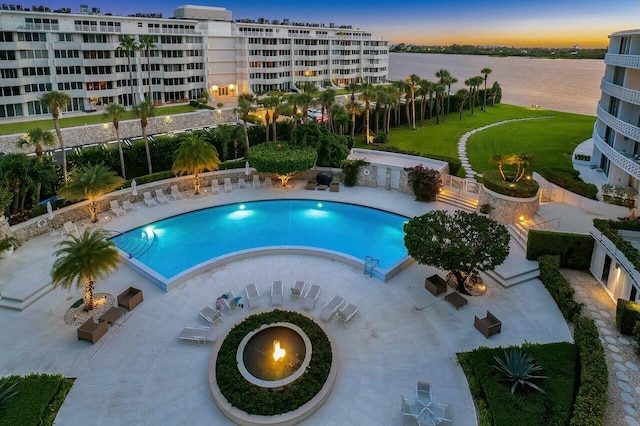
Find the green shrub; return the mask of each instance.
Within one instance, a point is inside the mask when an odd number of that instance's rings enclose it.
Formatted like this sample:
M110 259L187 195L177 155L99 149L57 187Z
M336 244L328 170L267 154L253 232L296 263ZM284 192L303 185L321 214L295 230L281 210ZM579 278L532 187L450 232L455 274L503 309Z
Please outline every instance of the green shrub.
M368 165L369 163L363 160L350 160L346 159L341 162L341 167L343 172L344 178L344 185L348 187L352 187L356 185L357 181L358 174L361 167Z
M604 351L594 320L580 315L575 322L574 333L574 340L578 350L579 364L579 385L570 424L571 426L602 425L605 407L607 402L608 372L606 364Z
M388 135L385 133L378 133L374 138L374 143L377 144L384 144L386 143L388 139Z
M625 335L632 335L635 326L640 319L640 306L637 302L621 299L617 299L616 318L616 326L621 333Z
M540 275L540 279L558 306L566 320L572 322L581 314L582 304L575 301L574 297L575 293L569 282L562 275L559 270L560 262L560 256L545 255L538 258Z
M541 230L529 230L526 251L526 258L530 260L536 260L543 255L560 255L560 267L564 267L572 269L587 270L590 268L590 263L594 245L593 237L588 235L545 231Z
M577 170L573 173L565 170L552 169L547 168L539 170L539 174L549 181L567 190L582 196L595 200L597 200L598 187L593 184L584 182L579 178Z
M633 331L633 335L635 340L634 347L636 354L640 356L640 321L635 323L637 324L634 327Z
M613 220L593 219L594 227L604 234L607 238L613 242L618 250L631 262L636 270L640 271L640 251L636 248L628 241L620 237L617 231L622 230L640 231L640 222L636 221L617 221Z
M368 150L369 149L387 152L391 152L421 157L443 161L447 162L449 166L449 174L452 175L457 175L457 174L461 167L461 162L457 159L449 157L427 153L423 154L415 151L411 151L403 150L394 146L374 143L367 146Z
M408 176L409 182L412 186L417 201L435 201L438 193L442 186L442 180L439 172L433 169L427 169L421 165L417 165L410 170Z
M538 182L532 179L524 179L517 182L513 182L505 181L498 170L488 170L483 172L483 183L486 188L500 194L516 198L530 198L536 196L539 186ZM505 173L508 179L513 178L514 174Z

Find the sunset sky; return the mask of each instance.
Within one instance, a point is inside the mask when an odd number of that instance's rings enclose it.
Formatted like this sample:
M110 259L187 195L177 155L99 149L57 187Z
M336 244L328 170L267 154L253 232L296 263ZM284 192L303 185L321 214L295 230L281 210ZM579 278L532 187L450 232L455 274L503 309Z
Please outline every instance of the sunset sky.
M87 1L88 6L101 8L102 13L110 12L117 16L138 12L162 13L164 17L172 17L174 8L186 4L205 5L223 7L232 11L234 19L256 19L262 17L270 20L288 18L292 21L343 25L347 24L359 28L368 29L394 43L403 42L417 44L457 44L560 47L578 44L582 47L606 47L608 43L607 35L616 31L640 28L640 0L535 0L527 2L516 0L437 0L407 0L400 2L384 0L333 0L317 1L281 0L207 1L125 0ZM23 5L39 4L53 8L71 7L73 13L79 12L79 3L72 3L68 0L30 2Z

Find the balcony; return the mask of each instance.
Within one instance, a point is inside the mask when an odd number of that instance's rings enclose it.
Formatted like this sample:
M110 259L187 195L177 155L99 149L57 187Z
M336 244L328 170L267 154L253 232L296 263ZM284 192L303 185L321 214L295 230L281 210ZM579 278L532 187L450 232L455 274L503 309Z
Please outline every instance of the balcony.
M636 105L640 105L640 91L630 89L614 84L602 79L600 87L603 92L611 96L619 99L626 102Z
M630 175L637 179L640 179L640 164L636 163L633 159L627 157L610 146L600 137L594 129L593 137L595 145L601 153L607 157L610 161Z
M605 54L605 63L608 65L620 66L620 67L640 69L640 55L632 55L610 54Z
M597 110L597 115L599 120L611 128L618 133L635 141L640 142L640 129L639 127L619 119L610 114L600 106L599 106Z

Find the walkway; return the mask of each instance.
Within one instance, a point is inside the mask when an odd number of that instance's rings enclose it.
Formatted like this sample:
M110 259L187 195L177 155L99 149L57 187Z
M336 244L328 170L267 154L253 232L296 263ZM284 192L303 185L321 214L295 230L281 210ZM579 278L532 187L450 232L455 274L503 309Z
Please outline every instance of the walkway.
M466 178L473 178L480 173L473 170L468 160L466 150L466 143L469 137L478 132L493 127L513 122L520 121L536 120L539 119L551 118L554 116L544 116L540 117L534 117L515 119L511 119L489 124L472 130L466 133L459 139L458 146L458 150L459 158L464 169Z

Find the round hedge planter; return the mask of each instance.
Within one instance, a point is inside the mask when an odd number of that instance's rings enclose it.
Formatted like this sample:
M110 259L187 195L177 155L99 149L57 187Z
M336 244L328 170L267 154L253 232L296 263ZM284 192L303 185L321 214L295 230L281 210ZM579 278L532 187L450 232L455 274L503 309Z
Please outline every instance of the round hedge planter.
M209 364L209 379L212 396L216 404L225 416L238 424L250 425L267 424L278 424L283 425L296 424L316 411L327 400L337 376L336 348L328 336L325 328L300 312L276 309L253 314L234 326L214 347ZM239 345L246 335L266 324L280 323L282 322L294 324L302 330L311 341L312 355L306 373L282 390L274 391L254 385L245 380L238 369L236 356Z
M485 187L499 194L515 198L528 198L535 197L539 188L538 182L532 179L523 179L518 182L514 182L502 179L502 176L498 170L491 170L483 172L483 183ZM505 172L505 177L508 179L514 179L514 173Z

